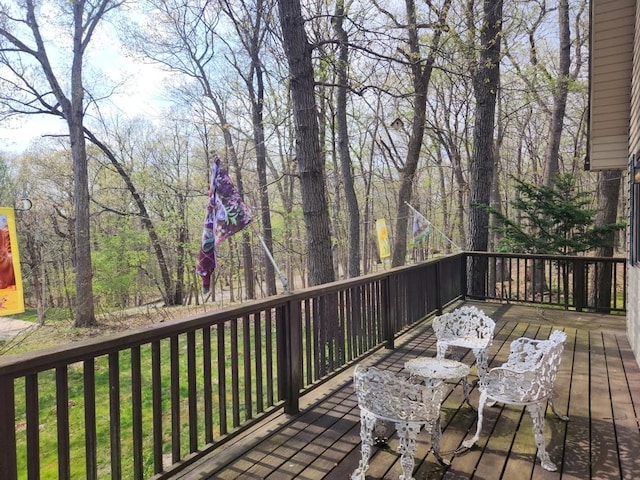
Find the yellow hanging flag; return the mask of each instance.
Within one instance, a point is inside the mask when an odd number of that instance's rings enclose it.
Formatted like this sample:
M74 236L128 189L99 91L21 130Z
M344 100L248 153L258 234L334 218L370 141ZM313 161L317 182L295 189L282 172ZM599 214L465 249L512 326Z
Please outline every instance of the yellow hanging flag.
M24 306L23 289L20 266L19 255L14 212L13 208L0 208L0 316L24 312Z
M376 228L380 259L388 258L391 256L390 245L386 223L384 218L376 219Z

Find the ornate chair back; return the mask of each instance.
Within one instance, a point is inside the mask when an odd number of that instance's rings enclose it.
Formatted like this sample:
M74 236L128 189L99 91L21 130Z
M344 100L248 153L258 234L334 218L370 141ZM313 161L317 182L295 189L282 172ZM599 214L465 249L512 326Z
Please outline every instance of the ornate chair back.
M518 372L514 375L501 375L500 391L505 390L498 395L510 403L527 403L550 398L552 393L566 338L566 334L561 331L554 331L548 340L536 340L524 337L512 341L508 360L501 366L507 371ZM489 387L489 395L497 399L493 394L498 394L494 387Z
M496 323L481 310L474 306L464 306L434 318L432 326L437 338L437 356L444 359L450 346L457 346L472 349L476 359L480 381L482 382L488 366L488 355L487 351L492 342Z
M457 309L434 318L432 325L437 337L453 345L456 339L466 339L469 341L476 339L483 341L492 341L495 326L495 322L481 310L473 306L465 306Z
M422 383L414 383L392 372L379 369L375 367L358 365L354 372L354 385L359 407L367 410L380 419L390 421L422 422L426 424L433 424L439 417L441 404L444 397L444 387L442 383L432 387L426 386Z
M404 378L393 372L381 370L377 368L357 365L354 372L354 385L360 411L361 433L361 459L357 468L351 475L351 480L365 480L365 474L369 467L369 460L374 439L373 433L379 425L388 422L394 424L399 438L398 451L401 455L402 474L400 480L414 480L412 475L417 436L423 426L427 432L432 433L432 446L437 459L442 461L439 452L440 426L439 419L440 409L444 396L444 383L440 382L428 386L423 383L416 383Z

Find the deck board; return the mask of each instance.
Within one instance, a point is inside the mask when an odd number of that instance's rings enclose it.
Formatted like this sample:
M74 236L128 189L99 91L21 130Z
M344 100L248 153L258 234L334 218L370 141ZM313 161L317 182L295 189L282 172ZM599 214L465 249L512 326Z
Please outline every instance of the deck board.
M441 414L442 437L441 451L444 458L451 460L451 466L440 466L431 451L430 436L423 432L418 438L414 475L416 480L433 479L458 480L472 478L480 480L499 479L572 480L621 478L630 480L640 477L640 433L637 416L640 409L640 369L628 344L623 317L477 302L473 303L497 321L494 342L489 353L489 366L497 366L507 359L511 340L523 336L546 339L554 329L564 330L568 335L556 383L555 407L560 414L568 413L571 421L563 422L547 409L545 436L551 458L559 467L557 472L546 472L537 461L531 419L524 407L499 405L485 408L485 419L481 437L471 450L455 455L463 440L476 432L476 412L464 403L462 384L449 383ZM279 414L241 438L224 446L222 452L214 452L170 478L184 480L207 479L259 479L286 480L347 479L360 461L359 412L351 381L352 368L316 390L311 398L303 400L303 411L295 417ZM425 324L397 340L395 351L382 350L362 362L400 373L406 360L419 356L436 356L435 336L429 325ZM395 450L398 442L394 433L385 448L374 447L367 479L397 479L401 472L399 457ZM462 349L453 349L448 356L472 365L470 380L472 405L478 405L477 373L472 352Z
M561 464L559 468L563 474L569 474L577 478L590 478L590 460L589 405L589 332L584 330L577 330L568 338L562 363L572 363L572 368L566 412L570 419L567 425L564 440L564 450ZM566 389L556 388L559 392L564 393ZM568 443L567 439L572 439Z
M610 390L606 360L601 333L592 331L590 338L590 351L591 355L590 362L591 367L590 378L590 397L591 403L590 407L591 421L590 429L591 439L591 476L606 479L620 478L619 465L616 449L616 441L610 397ZM609 448L602 448L605 444Z
M603 332L604 347L607 354L607 371L611 392L611 408L613 415L613 423L615 431L618 459L620 466L620 478L629 479L637 478L640 471L640 462L637 454L640 448L639 440L622 442L618 439L627 437L633 439L633 432L638 430L638 424L628 385L622 358L620 354L619 341L616 335L611 332ZM635 381L640 381L636 376Z

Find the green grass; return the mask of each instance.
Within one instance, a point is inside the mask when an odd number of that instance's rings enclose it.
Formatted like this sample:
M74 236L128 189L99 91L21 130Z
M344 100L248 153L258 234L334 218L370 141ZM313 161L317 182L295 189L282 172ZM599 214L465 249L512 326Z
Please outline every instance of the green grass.
M46 318L45 322L54 321L68 320L70 313L68 309L58 308L48 308L46 314ZM11 315L7 316L9 318L37 323L38 322L37 309L25 309L24 312Z

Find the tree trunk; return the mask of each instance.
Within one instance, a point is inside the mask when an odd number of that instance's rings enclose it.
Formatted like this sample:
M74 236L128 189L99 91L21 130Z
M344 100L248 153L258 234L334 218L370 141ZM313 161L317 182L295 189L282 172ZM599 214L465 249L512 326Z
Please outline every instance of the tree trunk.
M492 208L502 213L502 198L500 190L500 167L498 151L497 145L494 150L496 157L493 162L495 166L494 171L491 190L490 204ZM489 284L491 288L490 293L496 293L495 289L498 282L502 282L506 279L510 278L510 274L507 270L507 265L504 258L500 257L495 260L495 268L489 269L488 276ZM492 251L497 251L498 244L503 235L498 233L493 233L490 237L488 244ZM495 227L498 223L494 217L490 215L489 222L489 227Z
M71 99L66 119L69 130L74 176L74 198L76 247L75 251L76 265L76 304L75 327L88 327L96 324L93 301L91 252L90 243L90 226L88 176L88 161L86 153L86 145L83 128L84 102L83 103L84 92L82 70L84 48L83 41L83 24L84 2L75 2L73 6L74 24L73 58L71 70Z
M451 159L454 177L456 180L456 212L458 233L460 240L460 245L464 244L466 236L464 218L465 220L465 209L467 189L467 184L462 171L462 161L459 149L455 148L454 154ZM450 230L444 230L447 231L453 231L453 226Z
M267 172L267 155L265 143L265 131L263 114L264 106L264 83L262 63L260 57L260 40L263 33L261 26L264 20L265 12L265 6L263 0L258 0L255 5L255 21L251 29L248 49L251 60L251 68L252 74L247 82L248 89L251 99L251 107L254 139L256 151L256 170L258 178L260 205L260 212L263 240L267 250L273 257L273 234L272 229L269 197L267 187L268 183ZM264 260L266 291L268 296L275 295L277 291L275 275L275 267L265 251L263 255ZM234 11L232 6L227 4L227 8L230 14Z
M559 74L553 96L553 107L551 115L551 119L549 140L545 157L546 161L543 181L545 186L551 187L557 174L559 173L559 153L566 107L568 91L568 84L570 79L571 47L568 0L559 0L558 10L559 16L559 38L560 45L559 54Z
M266 154L264 124L263 118L264 90L261 67L258 61L255 74L257 79L258 88L257 97L252 106L253 125L256 150L256 169L258 177L260 202L260 212L262 225L263 239L267 249L273 256L273 235L271 221L269 197L267 187L268 183L266 165ZM275 276L275 267L271 262L268 255L264 254L265 279L267 295L275 295L277 292Z
M395 238L392 251L392 267L404 265L407 252L407 228L409 216L409 208L407 204L411 202L414 181L420 155L425 130L427 93L436 53L438 49L451 2L450 0L444 2L433 35L427 58L422 60L420 48L420 37L414 0L406 0L406 5L408 40L410 53L409 58L411 64L413 91L414 98L413 103L414 107L412 125L407 150L406 160L401 172L400 186L398 195L397 214L394 234Z
M560 170L560 147L567 100L571 58L570 55L571 51L569 19L568 0L559 0L558 8L559 20L559 74L553 94L553 105L551 113L549 139L545 156L545 164L543 180L544 185L551 189ZM545 280L535 284L536 288L533 295L543 295L547 287ZM544 280L544 275L537 271L537 261L534 265L536 278L540 274ZM563 269L563 275L567 275L567 269ZM569 280L564 277L565 282Z
M348 51L348 36L343 27L344 15L344 0L337 0L335 14L333 18L333 25L340 43L337 69L338 73L337 102L336 108L338 137L338 149L342 179L347 207L349 231L348 277L356 277L360 275L360 214L357 196L354 187L352 165L349 149L349 141L347 115Z
M597 196L598 212L595 219L595 226L599 227L616 223L622 175L622 171L616 170L604 170L599 173L597 189ZM611 288L612 284L612 264L604 264L601 268L595 271L592 279L590 304L596 306L597 311L605 313L610 312L612 296ZM612 231L606 236L610 246L596 248L595 255L602 257L613 257L616 232Z
M309 284L316 285L331 282L335 280L331 242L330 224L326 194L325 176L319 140L319 132L316 103L314 93L314 79L311 54L312 50L307 38L299 0L278 0L283 39L283 46L288 62L290 74L290 86L293 103L296 137L296 150L300 179L302 202L307 238L307 249Z
M468 248L472 251L487 251L489 232L488 233L489 213L482 207L489 205L493 178L494 160L494 129L497 91L500 78L500 55L502 11L502 0L484 0L484 12L483 27L481 31L481 52L478 66L474 76L474 90L476 101L476 112L474 130L474 142L470 174L469 225ZM471 295L484 295L486 288L487 265L486 258L479 257L469 260L467 275L468 290Z
M186 195L182 194L179 194L178 199L178 216L179 220L176 250L177 257L176 261L177 265L176 272L176 280L173 298L173 305L181 305L184 303L185 285L185 277L184 273L185 269L185 255L186 257L185 246L188 241L186 215Z
M45 272L45 265L42 253L44 249L41 238L31 233L38 230L31 220L24 232L25 242L25 251L26 255L23 256L22 261L29 266L32 290L35 298L38 321L39 325L45 325L45 312L46 300L45 283L46 279Z

